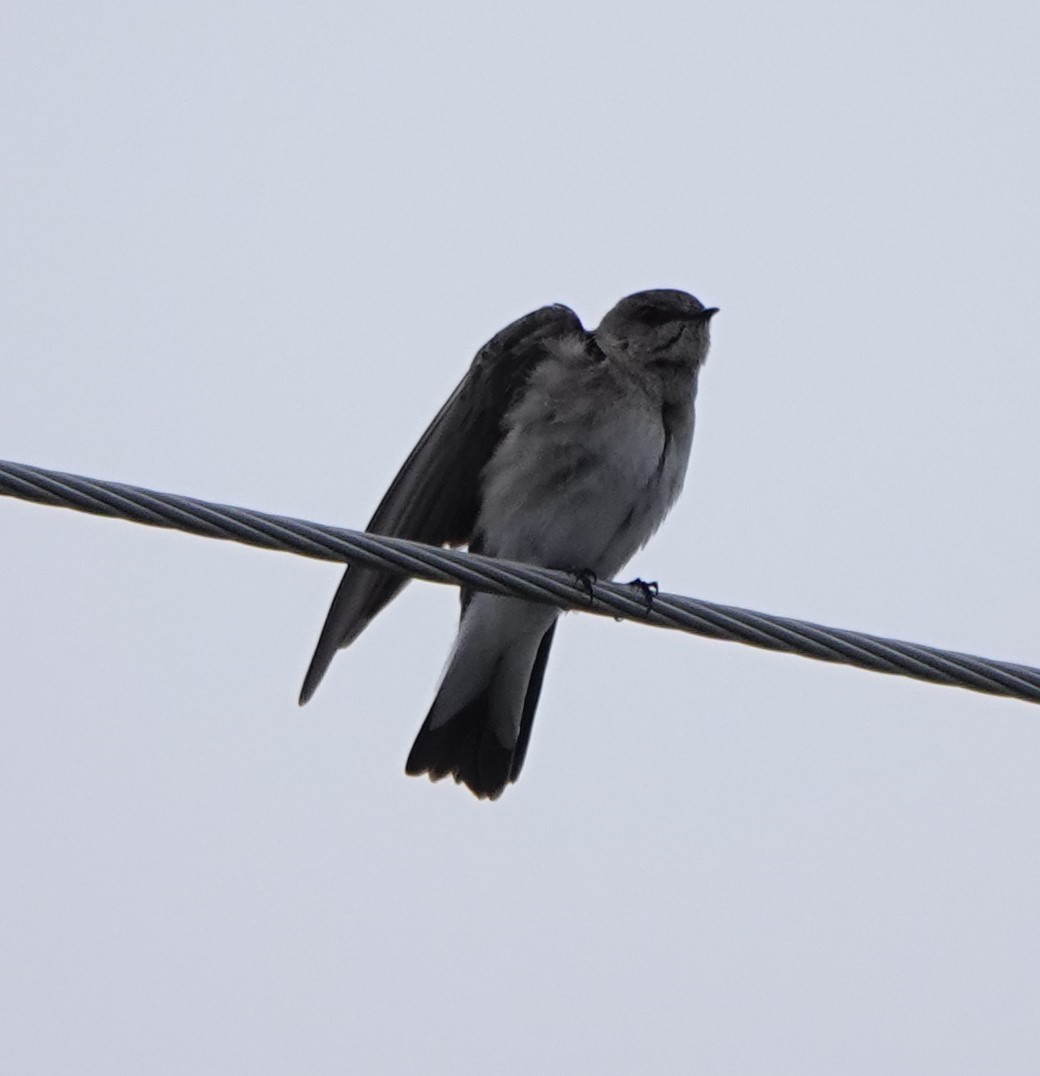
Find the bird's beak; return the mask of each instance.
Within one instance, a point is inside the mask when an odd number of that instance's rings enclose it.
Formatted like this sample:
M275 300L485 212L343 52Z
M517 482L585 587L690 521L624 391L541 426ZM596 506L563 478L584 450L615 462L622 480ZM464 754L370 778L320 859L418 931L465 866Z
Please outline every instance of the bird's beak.
M699 320L710 321L714 315L719 312L719 308L706 308L700 315Z

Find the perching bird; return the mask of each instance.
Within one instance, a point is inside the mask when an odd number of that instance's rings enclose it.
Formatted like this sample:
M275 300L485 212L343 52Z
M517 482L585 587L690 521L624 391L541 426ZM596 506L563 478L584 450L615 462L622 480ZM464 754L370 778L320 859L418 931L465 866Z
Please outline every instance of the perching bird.
M466 544L473 552L611 579L656 530L681 490L691 447L697 379L709 347L709 322L717 310L679 290L650 290L624 297L590 333L566 305L545 306L507 326L479 351L467 373L406 460L368 525L368 532L451 546ZM406 772L436 779L451 775L481 798L497 798L522 768L559 611L549 606L463 590L459 632L435 699L407 759ZM364 567L348 567L333 601L301 690L301 706L312 696L337 649L350 645L407 580Z

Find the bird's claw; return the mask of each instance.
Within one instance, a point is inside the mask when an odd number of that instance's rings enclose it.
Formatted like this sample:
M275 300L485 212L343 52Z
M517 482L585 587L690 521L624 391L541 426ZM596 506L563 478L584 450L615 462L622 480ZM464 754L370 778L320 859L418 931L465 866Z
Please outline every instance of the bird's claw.
M642 595L645 603L645 613L651 612L654 598L659 594L659 588L657 582L646 582L639 577L625 585L638 589Z
M576 584L582 588L586 593L590 607L594 601L593 586L597 581L597 576L595 572L587 568L572 568L569 573L575 577Z

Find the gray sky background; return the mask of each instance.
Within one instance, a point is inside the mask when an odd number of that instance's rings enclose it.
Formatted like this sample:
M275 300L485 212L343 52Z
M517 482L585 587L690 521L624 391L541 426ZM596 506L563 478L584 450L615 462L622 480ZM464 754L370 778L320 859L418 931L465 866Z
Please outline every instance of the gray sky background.
M625 292L681 286L721 309L701 387L693 462L682 502L630 570L678 592L1038 665L1037 492L1040 303L1038 7L1025 3L463 4L8 3L0 27L0 457L358 527L481 343L508 321L545 302L566 301L591 325ZM496 805L402 773L454 633L456 592L415 583L337 663L305 711L295 697L340 570L329 565L3 500L0 504L0 853L5 880L0 897L0 1066L6 1073L567 1072L1034 1074L1040 1069L1040 711L1025 705L577 615L558 634L525 773Z

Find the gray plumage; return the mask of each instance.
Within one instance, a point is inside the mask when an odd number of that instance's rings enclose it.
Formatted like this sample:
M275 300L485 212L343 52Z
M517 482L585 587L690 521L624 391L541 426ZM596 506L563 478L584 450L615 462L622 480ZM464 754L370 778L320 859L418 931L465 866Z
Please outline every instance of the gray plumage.
M681 490L692 442L697 376L709 349L709 322L715 311L681 290L653 290L623 298L591 333L565 305L543 307L508 326L479 351L467 374L410 454L366 529L440 545L462 545L489 555L612 578L656 530ZM480 797L497 798L522 766L559 611L543 605L463 591L459 632L436 697L409 755L406 772L438 778L450 775ZM301 690L301 705L311 697L338 648L349 645L404 585L405 580L365 568L348 567L335 597Z

